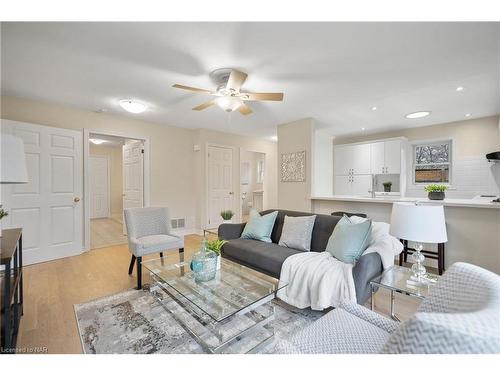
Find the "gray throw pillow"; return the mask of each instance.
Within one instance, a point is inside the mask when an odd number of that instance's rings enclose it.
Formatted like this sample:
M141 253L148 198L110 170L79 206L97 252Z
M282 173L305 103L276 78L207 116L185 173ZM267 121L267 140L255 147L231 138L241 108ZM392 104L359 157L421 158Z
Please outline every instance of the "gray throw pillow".
M287 216L285 215L283 227L279 243L280 246L284 246L286 247L304 251L310 251L312 232L314 226L316 215L309 216L295 217Z

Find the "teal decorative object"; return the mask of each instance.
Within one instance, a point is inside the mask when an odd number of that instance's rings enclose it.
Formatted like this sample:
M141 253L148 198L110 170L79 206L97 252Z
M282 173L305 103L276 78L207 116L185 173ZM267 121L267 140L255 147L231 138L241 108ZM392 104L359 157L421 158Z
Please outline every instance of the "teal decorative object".
M329 239L326 250L339 260L345 263L350 263L354 264L361 256L368 244L368 242L372 229L372 223L370 219L357 224L353 223L345 214L336 225Z
M217 259L218 257L216 253L212 251L207 251L207 241L205 238L202 243L200 251L196 252L193 256L191 264L191 269L193 270L195 281L200 282L205 282L214 279L216 275L217 267Z
M241 238L248 239L252 239L260 241L267 242L271 243L272 241L270 237L273 229L276 218L278 214L278 211L275 211L266 215L262 216L255 210L251 210L249 217L249 222L246 224L241 236Z

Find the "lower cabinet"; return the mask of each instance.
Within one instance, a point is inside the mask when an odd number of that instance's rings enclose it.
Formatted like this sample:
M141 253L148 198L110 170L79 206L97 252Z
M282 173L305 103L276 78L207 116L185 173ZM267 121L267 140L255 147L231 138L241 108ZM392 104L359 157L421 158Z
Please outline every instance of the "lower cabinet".
M372 175L348 175L346 176L334 176L334 194L339 195L368 195L372 187Z

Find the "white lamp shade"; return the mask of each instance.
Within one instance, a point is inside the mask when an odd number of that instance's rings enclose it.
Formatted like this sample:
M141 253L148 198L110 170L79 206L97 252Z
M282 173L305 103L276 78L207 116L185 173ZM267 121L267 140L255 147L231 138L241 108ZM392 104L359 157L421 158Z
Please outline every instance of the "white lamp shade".
M28 183L28 177L26 165L26 161L23 141L18 137L7 134L1 134L1 160L0 183L6 184Z
M413 203L394 203L392 209L390 229L390 234L397 238L415 242L428 243L443 243L447 242L447 236L445 220L444 209L442 205L417 205Z

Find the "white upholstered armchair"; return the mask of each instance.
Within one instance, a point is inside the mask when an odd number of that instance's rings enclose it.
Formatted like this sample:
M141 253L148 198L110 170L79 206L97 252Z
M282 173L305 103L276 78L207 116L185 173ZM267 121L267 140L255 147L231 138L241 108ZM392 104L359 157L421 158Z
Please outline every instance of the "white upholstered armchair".
M171 228L169 210L165 207L148 207L146 208L132 208L124 210L125 221L127 229L129 250L132 254L129 270L129 275L132 274L134 263L137 262L137 289L142 289L142 256L160 252L160 257L163 257L163 251L178 249L182 261L184 249L184 238L173 234Z

